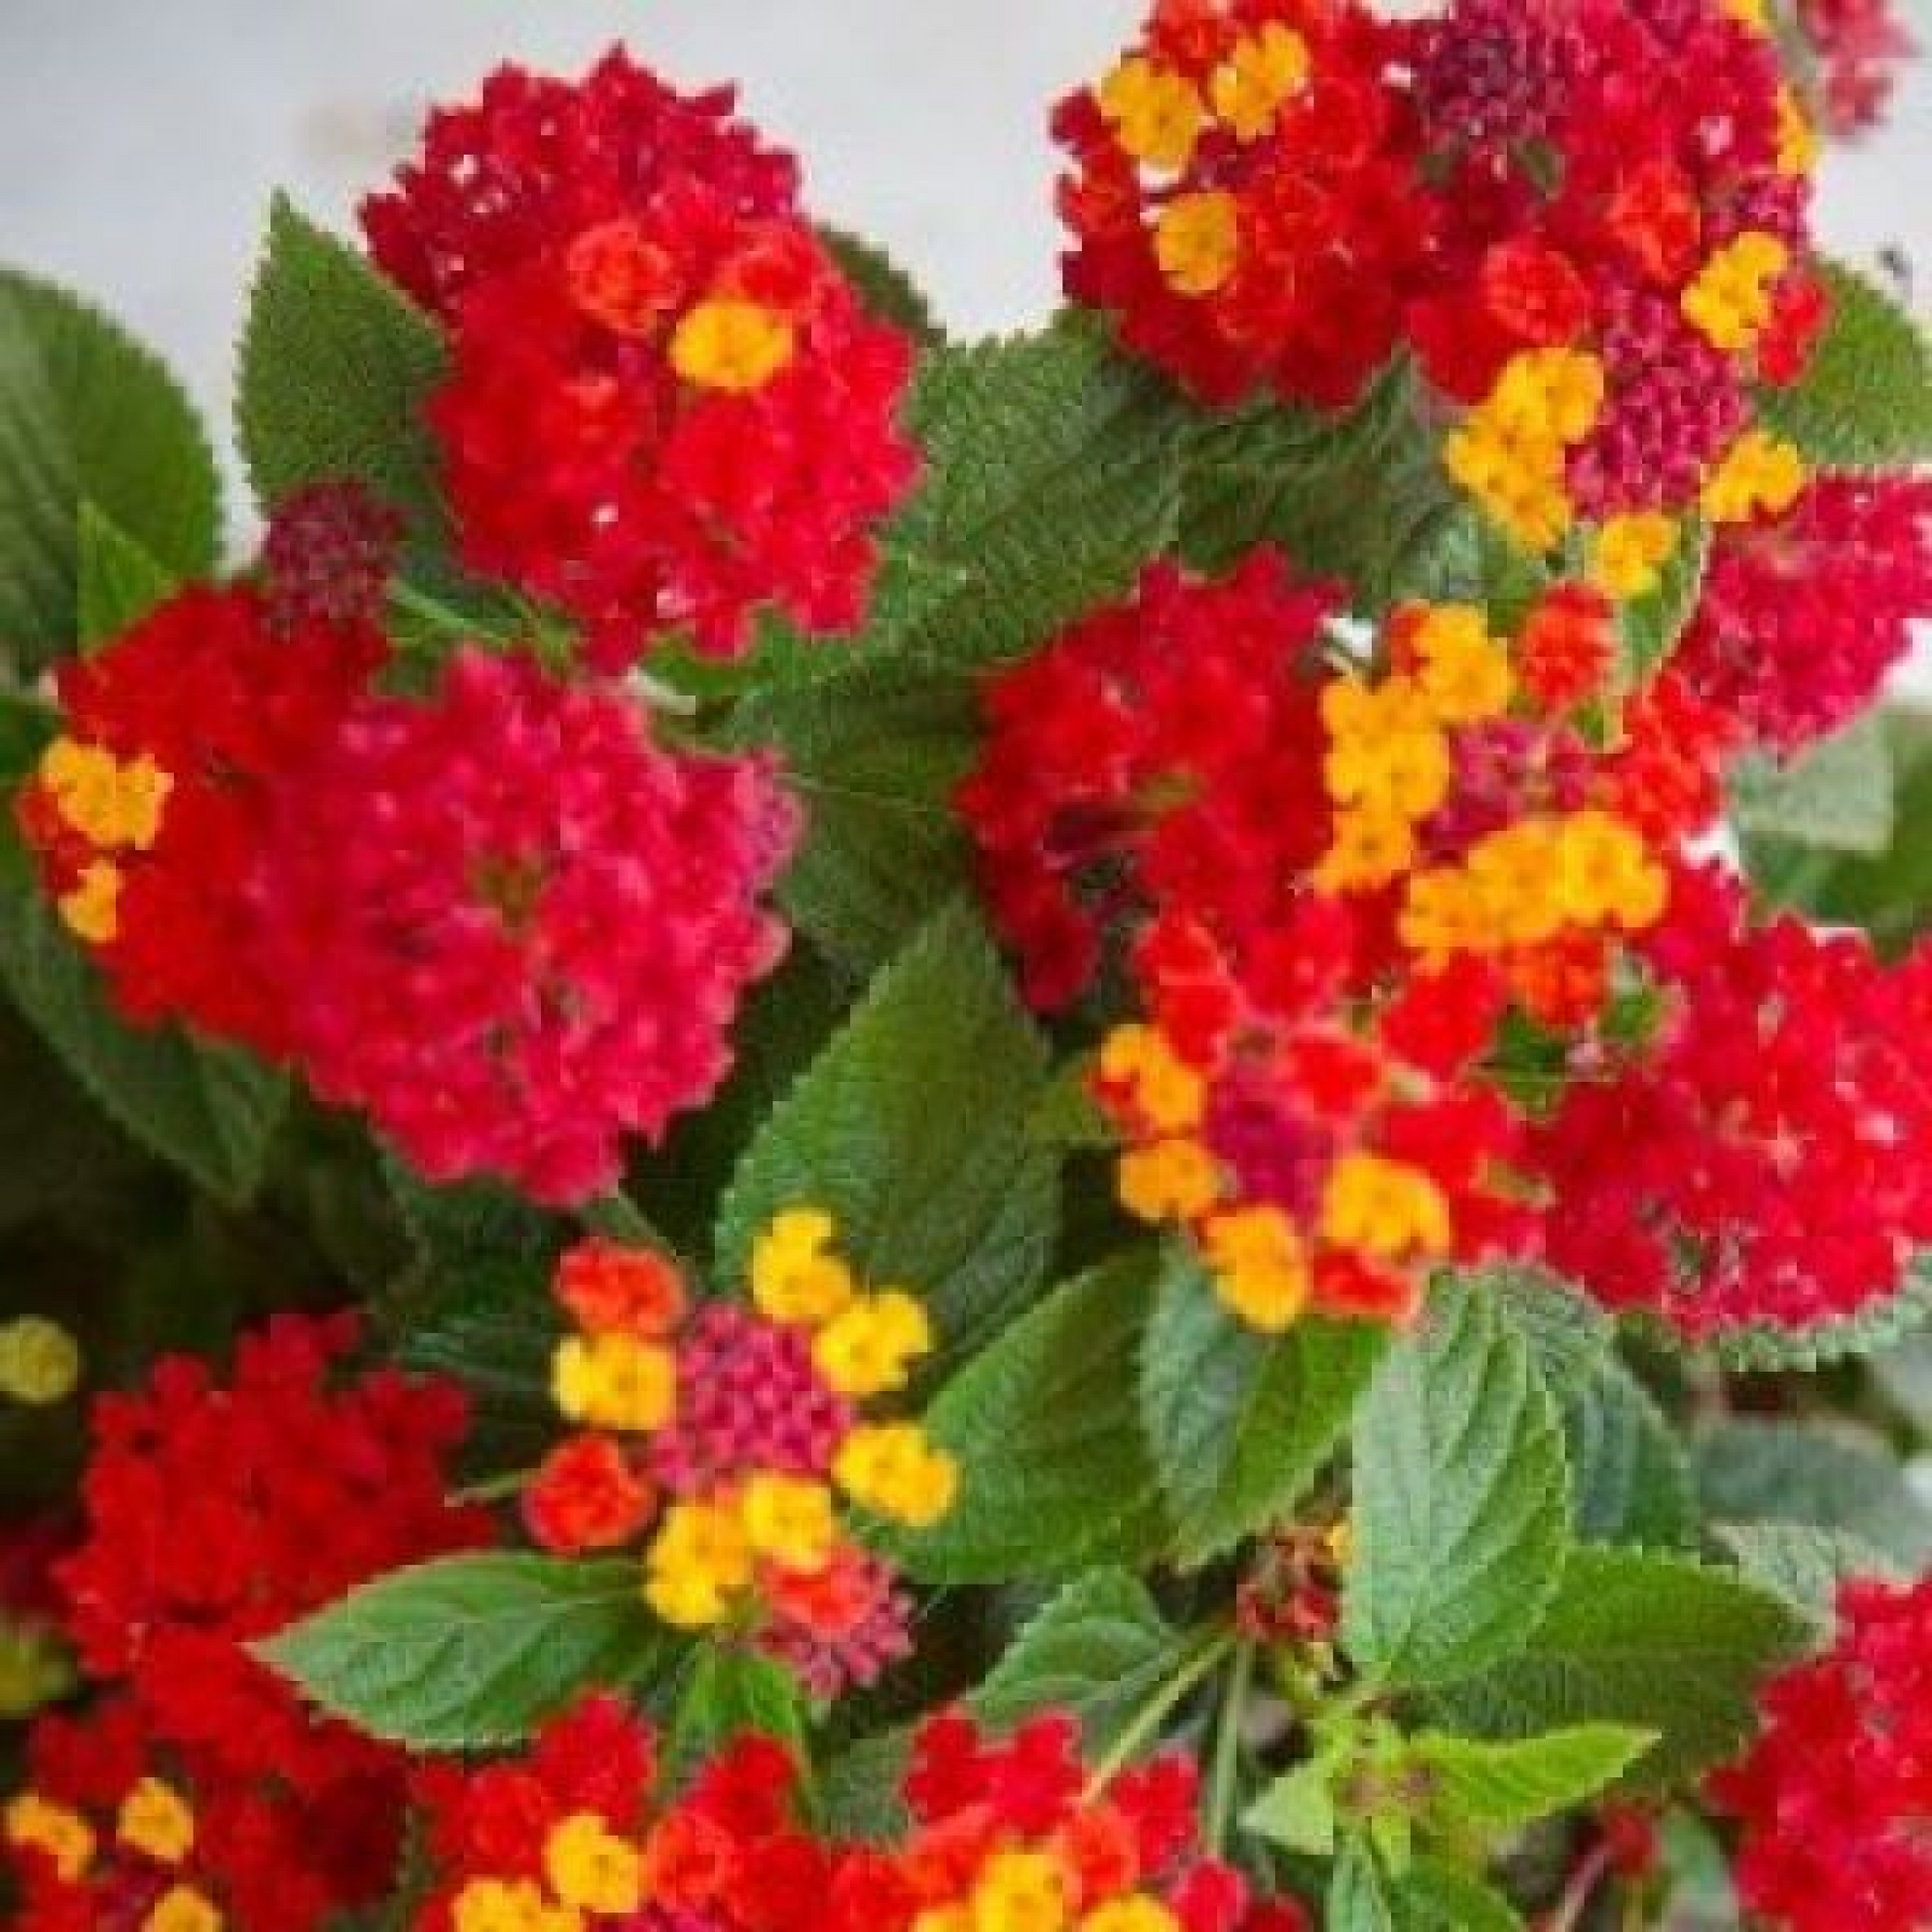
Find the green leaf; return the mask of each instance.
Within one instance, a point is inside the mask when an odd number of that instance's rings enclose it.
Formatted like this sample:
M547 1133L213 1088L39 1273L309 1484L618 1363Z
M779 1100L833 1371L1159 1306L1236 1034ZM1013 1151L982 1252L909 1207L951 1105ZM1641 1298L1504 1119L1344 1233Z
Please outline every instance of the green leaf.
M83 650L92 648L138 622L169 596L178 581L174 574L90 501L80 505L76 538L76 596L75 640Z
M160 361L107 318L73 295L15 271L0 270L0 660L10 654L21 673L31 674L73 646L79 634L79 531L83 504L90 503L178 580L213 571L219 546L219 486L215 464L202 425L181 387Z
M1417 376L1399 359L1345 417L1265 402L1193 424L1184 445L1180 544L1184 559L1202 571L1223 572L1259 543L1277 544L1305 575L1340 578L1362 611L1378 613L1409 591L1419 564L1424 579L1444 574L1437 561L1445 545L1458 545L1465 504L1440 465L1439 441L1424 428Z
M1243 1830L1307 1857L1329 1858L1333 1855L1338 1825L1337 1806L1333 1786L1333 1763L1318 1755L1302 1762L1274 1780L1241 1818Z
M1863 275L1840 263L1826 261L1818 266L1833 303L1830 322L1804 377L1790 387L1761 389L1757 403L1764 427L1793 441L1814 467L1867 469L1932 461L1932 345L1911 316Z
M952 1511L931 1532L895 1538L896 1551L910 1576L927 1583L998 1583L1024 1576L1064 1577L1099 1563L1140 1564L1165 1546L1170 1537L1157 1476L1142 1438L1135 1394L1139 1341L1150 1315L1159 1262L1153 1254L1131 1253L1072 1280L1008 1327L944 1389L926 1418L933 1437L959 1458L962 1490Z
M1795 1524L1761 1523L1716 1525L1715 1533L1744 1577L1775 1593L1810 1620L1822 1640L1837 1627L1836 1602L1841 1585L1852 1580L1876 1578L1894 1582L1906 1581L1908 1573L1885 1553L1854 1533Z
M582 1563L507 1552L451 1556L385 1575L255 1647L259 1655L325 1709L376 1736L420 1750L472 1749L515 1742L590 1689L634 1686L660 1671L668 1640L641 1600L636 1564L621 1560Z
M1356 1552L1349 1569L1342 1623L1343 1643L1359 1667L1378 1681L1414 1687L1470 1673L1522 1646L1552 1596L1568 1543L1569 1491L1559 1420L1526 1346L1481 1285L1449 1279L1436 1288L1425 1324L1389 1349L1354 1423Z
M755 1733L785 1744L801 1767L809 1762L805 1711L796 1675L782 1665L741 1647L708 1642L696 1645L671 1725L667 1757L674 1783L745 1735Z
M1414 1762L1428 1773L1430 1813L1452 1833L1483 1835L1509 1833L1582 1803L1617 1780L1653 1741L1654 1732L1620 1725L1596 1723L1576 1725L1513 1741L1484 1741L1428 1729L1413 1738Z
M1397 1878L1384 1871L1366 1841L1357 1836L1348 1843L1332 1870L1324 1923L1327 1932L1522 1932L1522 1919L1501 1895L1472 1875L1437 1860L1417 1860Z
M1585 1723L1614 1723L1656 1732L1658 1740L1624 1782L1657 1790L1681 1781L1734 1750L1753 1725L1753 1695L1761 1676L1797 1655L1806 1635L1801 1620L1774 1595L1725 1572L1682 1558L1587 1547L1573 1551L1547 1614L1522 1652L1435 1696L1436 1713L1458 1729L1485 1737L1526 1737Z
M786 781L799 795L807 813L805 841L778 889L785 910L832 958L857 975L872 972L968 880L967 841L952 804L953 791L974 760L979 735L979 704L973 682L961 673L901 664L861 662L801 685L780 685L751 696L733 714L728 739L734 748L773 747L782 755Z
M1751 754L1733 768L1728 779L1729 816L1739 835L1747 839L1774 838L1803 846L1869 857L1885 852L1895 831L1892 772L1884 721L1875 711L1811 747L1791 763L1781 763L1765 754Z
M556 1221L503 1183L481 1178L443 1185L424 1179L395 1152L384 1150L381 1159L382 1173L409 1236L424 1260L454 1270L484 1262L505 1263L521 1259L549 1261L562 1243Z
M1880 1437L1854 1424L1734 1419L1705 1430L1696 1441L1697 1473L1703 1506L1709 1517L1734 1523L1798 1523L1856 1534L1915 1571L1932 1558L1932 1516Z
M983 1723L1005 1729L1041 1711L1061 1710L1079 1719L1089 1756L1102 1756L1161 1686L1173 1677L1187 1650L1186 1640L1167 1621L1144 1584L1123 1569L1103 1568L1087 1572L1062 1587L1021 1629L968 1703Z
M1712 536L1709 526L1695 518L1681 525L1677 547L1659 574L1659 581L1649 593L1620 605L1618 615L1621 643L1621 669L1627 689L1645 683L1670 654L1697 610L1710 555Z
M266 254L255 283L240 352L236 434L257 499L269 506L304 484L333 478L349 478L415 519L417 535L430 535L442 527L436 451L422 415L425 401L445 371L445 346L436 324L352 248L314 224L278 194L271 208Z
M1223 1309L1196 1260L1174 1249L1165 1264L1141 1362L1141 1404L1146 1435L1177 1530L1176 1557L1193 1568L1294 1507L1335 1448L1387 1338L1376 1324L1310 1318L1281 1337L1262 1336Z
M1841 854L1791 840L1752 835L1744 842L1745 865L1758 892L1772 903L1793 906L1830 923L1863 926L1886 952L1899 952L1932 921L1932 711L1898 705L1880 712L1892 780L1893 833L1882 850L1868 855Z
M1463 1272L1474 1293L1492 1296L1510 1326L1522 1336L1543 1383L1561 1403L1591 1387L1614 1342L1614 1323L1603 1309L1581 1290L1539 1267L1511 1264Z
M1403 1932L1389 1893L1388 1881L1367 1842L1358 1837L1350 1839L1332 1867L1323 1922L1327 1932Z
M1649 1393L1619 1358L1605 1357L1588 1383L1563 1402L1563 1417L1572 1474L1576 1535L1586 1542L1683 1548L1695 1539L1697 1512L1693 1476L1681 1442Z
M944 340L928 301L909 274L884 250L857 234L829 224L819 225L819 237L858 294L863 307L877 319L901 330L922 345L934 346Z
M288 1092L285 1077L237 1049L197 1043L176 1028L136 1029L113 1013L94 968L63 930L17 849L9 853L0 834L0 978L19 1007L97 1104L131 1136L220 1200L237 1206L253 1195L263 1176L271 1143L286 1111Z
M873 1283L903 1285L929 1300L942 1350L965 1352L1028 1302L1045 1275L1057 1220L1055 1164L1024 1131L1046 1076L1046 1044L1020 1006L991 942L971 912L957 905L940 914L881 973L851 1017L772 1111L743 1157L722 1204L717 1237L718 1266L729 1281L744 1278L755 1238L778 1211L807 1204L826 1208L838 1219L840 1251Z
M925 454L924 481L886 538L946 587L895 629L894 641L921 655L955 665L988 665L1023 653L1095 605L1129 591L1145 561L1172 543L1177 517L1180 412L1161 379L1113 350L1099 330L1072 316L1042 334L934 349L923 358L909 404L909 428Z

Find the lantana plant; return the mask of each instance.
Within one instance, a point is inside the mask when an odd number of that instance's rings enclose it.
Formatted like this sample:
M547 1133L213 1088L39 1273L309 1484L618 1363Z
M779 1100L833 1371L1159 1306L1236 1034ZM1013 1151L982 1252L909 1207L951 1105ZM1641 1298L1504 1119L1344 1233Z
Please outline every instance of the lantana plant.
M0 287L0 1910L28 1932L1594 1932L1652 1926L1884 1932L1932 1927L1932 726L1885 689L1932 598L1932 348L1896 292L1818 246L1812 182L1827 141L1873 134L1907 44L1883 0L1158 0L1128 46L1051 107L1066 307L1028 333L951 341L898 264L821 217L797 162L737 112L619 48L576 77L501 69L429 124L345 237L277 202L240 345L234 438L259 518L224 512L211 445L171 375L108 319L22 269Z

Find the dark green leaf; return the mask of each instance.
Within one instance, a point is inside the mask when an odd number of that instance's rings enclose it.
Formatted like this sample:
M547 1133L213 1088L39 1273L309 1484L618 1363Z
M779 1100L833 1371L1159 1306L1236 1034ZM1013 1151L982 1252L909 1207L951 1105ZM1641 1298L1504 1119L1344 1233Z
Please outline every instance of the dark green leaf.
M349 478L414 518L418 536L442 527L436 453L421 411L445 368L445 346L436 325L353 249L317 226L278 195L271 209L266 254L255 285L240 353L236 430L256 496L269 505L308 483Z
M1734 1750L1754 1723L1753 1695L1762 1676L1798 1654L1806 1636L1803 1623L1779 1598L1728 1574L1680 1558L1623 1550L1580 1548L1572 1553L1548 1613L1520 1653L1436 1696L1437 1711L1460 1730L1489 1737L1524 1737L1587 1723L1614 1723L1657 1732L1658 1740L1626 1781L1650 1790L1679 1782Z
M708 1642L695 1647L671 1725L668 1757L673 1782L680 1781L742 1736L756 1734L783 1743L802 1766L808 1762L805 1711L796 1675L778 1663L740 1647Z
M1630 1544L1655 1548L1688 1546L1694 1539L1698 1515L1689 1460L1676 1435L1646 1389L1616 1356L1607 1356L1589 1382L1562 1404L1573 1482L1576 1534L1586 1542Z
M859 975L873 971L967 881L967 846L951 797L976 755L980 711L974 685L964 674L909 665L861 662L805 684L772 687L746 700L731 719L730 742L738 748L773 746L783 756L785 776L807 811L805 842L781 883L778 896L789 914L833 959Z
M1757 399L1765 427L1794 441L1814 467L1863 469L1932 461L1932 347L1915 320L1863 275L1842 264L1827 261L1819 266L1833 305L1829 326L1803 378L1788 388L1764 388Z
M1310 1318L1280 1337L1263 1336L1227 1312L1192 1257L1175 1249L1166 1263L1141 1364L1141 1402L1146 1434L1178 1534L1175 1553L1182 1564L1195 1567L1294 1507L1335 1448L1378 1359L1387 1332L1374 1324Z
M1561 1433L1554 1406L1521 1338L1480 1284L1449 1279L1437 1286L1425 1325L1389 1349L1354 1423L1356 1552L1349 1567L1342 1631L1349 1654L1371 1677L1397 1685L1423 1685L1470 1673L1522 1646L1552 1596L1568 1543L1569 1489Z
M1681 527L1677 547L1660 573L1657 585L1649 592L1620 606L1618 616L1621 637L1621 668L1626 685L1633 688L1647 681L1669 655L1698 607L1711 547L1711 531L1702 521L1692 520Z
M926 1419L934 1437L960 1459L962 1488L953 1511L931 1532L897 1539L907 1573L930 1583L993 1583L1025 1576L1067 1576L1102 1563L1138 1564L1165 1546L1170 1536L1155 1472L1142 1438L1136 1395L1136 1362L1159 1271L1154 1254L1128 1254L1066 1284L1007 1328L946 1387Z
M902 1285L929 1298L942 1349L966 1351L1026 1303L1045 1276L1056 1224L1055 1165L1024 1131L1046 1075L1046 1046L1016 998L993 946L972 914L956 906L934 918L877 979L853 1014L769 1115L743 1158L721 1207L717 1241L719 1267L727 1280L743 1279L756 1235L781 1210L809 1204L827 1208L838 1221L840 1251L874 1283Z
M219 486L214 461L201 423L181 388L162 364L111 321L74 296L15 271L0 270L0 659L10 653L21 671L33 672L73 646L79 634L79 527L83 504L90 503L176 579L209 574L219 548Z
M877 319L900 329L924 346L937 345L943 338L927 300L911 278L887 252L855 233L827 224L820 224L819 236L856 290L865 309Z
M173 573L90 501L81 503L76 536L77 572L75 641L84 650L103 642L142 620L172 592L178 582Z
M382 1576L256 1647L262 1657L324 1708L375 1735L420 1750L470 1749L515 1742L587 1691L634 1686L662 1670L668 1640L641 1600L637 1565L621 1559L586 1563L504 1552L450 1557Z

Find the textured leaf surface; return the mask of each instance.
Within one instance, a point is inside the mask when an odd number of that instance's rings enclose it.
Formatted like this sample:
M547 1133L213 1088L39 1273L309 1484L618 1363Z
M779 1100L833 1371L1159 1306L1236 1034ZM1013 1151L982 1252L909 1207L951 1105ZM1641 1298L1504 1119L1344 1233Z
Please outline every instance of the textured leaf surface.
M1658 1740L1634 1768L1628 1783L1655 1789L1680 1781L1731 1752L1752 1727L1754 1691L1762 1675L1798 1653L1806 1633L1801 1619L1776 1596L1727 1573L1681 1558L1629 1551L1580 1548L1572 1554L1548 1613L1522 1652L1436 1696L1437 1710L1460 1730L1494 1737L1523 1737L1586 1723L1614 1723L1656 1732Z
M1185 445L1180 547L1188 562L1205 571L1223 571L1258 543L1276 543L1304 574L1342 579L1361 609L1377 613L1410 590L1409 573L1435 571L1443 545L1462 541L1457 521L1466 507L1440 465L1439 442L1422 427L1415 374L1399 361L1373 384L1358 407L1342 418L1266 402L1191 427Z
M1681 1548L1694 1540L1698 1517L1694 1482L1688 1458L1677 1436L1645 1388L1617 1357L1604 1358L1588 1382L1563 1402L1563 1418L1572 1473L1576 1533L1582 1541Z
M1735 1523L1791 1523L1854 1533L1914 1570L1932 1558L1932 1513L1919 1498L1880 1437L1855 1426L1760 1420L1733 1420L1705 1431L1696 1442L1697 1477L1704 1509L1713 1518Z
M986 665L1024 652L1093 606L1130 589L1144 562L1173 539L1178 505L1180 412L1161 379L1113 350L1100 331L1070 317L1042 334L933 350L922 361L910 403L910 426L926 455L925 479L889 533L889 543L952 582L896 631L897 640L917 653L958 665Z
M286 1079L237 1049L196 1043L173 1026L148 1031L131 1027L111 1009L95 969L67 935L28 872L26 858L0 831L0 978L19 1007L98 1105L135 1139L224 1202L240 1204L256 1191L288 1101Z
M708 1642L695 1646L672 1720L667 1757L673 1780L678 1782L743 1736L757 1734L786 1745L801 1764L808 1760L805 1711L796 1677L782 1665L743 1648Z
M861 663L804 684L775 687L749 698L733 716L729 740L735 747L773 747L782 755L785 775L807 812L805 840L777 894L787 912L832 958L859 975L872 972L967 882L967 842L951 804L954 789L975 759L980 711L974 685L966 675L912 665Z
M1932 346L1917 322L1866 277L1838 262L1819 265L1834 306L1830 322L1805 377L1789 388L1762 390L1757 401L1767 427L1792 439L1815 467L1873 468L1932 461Z
M209 573L219 547L219 486L214 461L198 416L169 370L116 324L71 294L18 272L0 269L0 661L10 654L20 671L31 673L73 646L79 634L79 532L83 505L90 503L177 579Z
M909 273L880 247L855 233L829 225L820 225L819 236L858 293L863 306L871 315L905 332L921 345L934 345L943 338L928 301Z
M1483 1882L1441 1861L1416 1860L1399 1878L1383 1870L1366 1843L1356 1838L1346 1846L1332 1870L1326 1904L1325 1932L1521 1932L1522 1921L1507 1901Z
M515 1742L593 1684L617 1689L638 1683L661 1668L666 1639L641 1600L635 1563L565 1561L521 1554L489 1553L449 1557L380 1577L259 1646L262 1656L324 1708L373 1734L423 1750L465 1749Z
M81 503L76 536L76 592L75 642L84 650L103 642L143 619L170 594L178 580L174 574L92 502Z
M1424 1327L1390 1348L1357 1414L1354 1433L1356 1554L1349 1568L1342 1631L1344 1644L1360 1668L1393 1684L1417 1686L1468 1674L1522 1645L1554 1591L1568 1542L1569 1488L1556 1410L1522 1340L1480 1286L1449 1280L1436 1290Z
M1195 1260L1176 1250L1165 1264L1141 1363L1141 1400L1146 1433L1178 1534L1176 1553L1182 1563L1196 1566L1295 1505L1334 1449L1347 1426L1352 1405L1369 1380L1387 1334L1375 1325L1311 1318L1279 1338L1260 1335L1224 1311Z
M1098 1563L1141 1563L1166 1545L1170 1536L1158 1478L1143 1441L1136 1397L1136 1364L1160 1266L1155 1256L1133 1253L1066 1283L1005 1330L945 1388L926 1417L933 1436L960 1459L961 1493L953 1511L931 1532L895 1539L907 1573L929 1583L993 1583L1024 1576L1067 1576Z
M1430 1773L1431 1811L1452 1829L1494 1834L1513 1831L1577 1805L1614 1782L1650 1744L1650 1731L1612 1724L1586 1724L1512 1741L1487 1741L1429 1731L1415 1738L1415 1760Z
M822 1205L838 1218L841 1249L876 1285L902 1285L929 1298L942 1350L964 1352L1026 1303L1043 1278L1057 1222L1056 1170L1049 1155L1027 1138L1025 1126L1046 1078L1046 1045L1019 1003L991 942L970 912L956 905L933 919L876 980L852 1016L773 1110L746 1152L722 1204L717 1242L720 1269L728 1281L743 1276L756 1235L778 1210L805 1204Z
M278 195L271 209L266 253L255 286L240 351L236 432L252 485L264 506L317 480L348 477L414 518L419 535L441 526L436 455L421 410L445 367L445 347L435 323L348 245L319 227Z
M1893 782L1887 738L1882 718L1873 712L1816 744L1790 763L1780 763L1761 754L1743 760L1729 778L1729 813L1735 828L1746 838L1773 837L1809 847L1866 856L1883 853L1894 834Z
M1811 1621L1822 1640L1835 1628L1837 1591L1844 1583L1858 1579L1904 1580L1908 1573L1882 1551L1856 1534L1789 1523L1719 1524L1715 1533L1743 1576L1784 1599Z

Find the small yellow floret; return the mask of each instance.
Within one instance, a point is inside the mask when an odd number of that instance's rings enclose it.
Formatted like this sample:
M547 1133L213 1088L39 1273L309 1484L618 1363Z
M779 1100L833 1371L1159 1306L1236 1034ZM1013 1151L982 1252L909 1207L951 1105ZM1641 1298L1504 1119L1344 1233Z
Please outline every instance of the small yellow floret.
M92 1862L96 1842L93 1830L79 1814L30 1791L10 1800L3 1815L5 1841L13 1847L37 1851L50 1860L63 1884L78 1884Z
M827 1382L840 1394L861 1399L904 1389L912 1362L929 1353L934 1343L931 1324L923 1304L901 1290L889 1290L856 1300L819 1331L813 1342L814 1361Z
M1296 1225L1277 1207L1256 1204L1215 1216L1202 1231L1202 1243L1219 1301L1250 1326L1265 1333L1280 1333L1293 1324L1306 1310L1313 1285L1307 1247Z
M1119 1160L1116 1188L1122 1205L1138 1219L1153 1225L1193 1219L1214 1204L1220 1193L1219 1167L1202 1143L1191 1137L1175 1137L1129 1150Z
M1078 1932L1180 1932L1180 1921L1168 1906L1153 1897L1141 1895L1131 1898L1107 1902L1084 1915L1079 1921Z
M1789 249L1782 239L1764 230L1746 230L1714 254L1684 291L1679 303L1685 317L1716 348L1734 354L1749 349L1771 317L1775 285L1789 267Z
M753 1583L754 1552L743 1522L737 1512L721 1504L687 1501L674 1504L666 1513L646 1557L645 1598L664 1621L680 1628L700 1628L723 1621L730 1613L735 1599Z
M202 1892L192 1886L178 1884L169 1888L150 1909L142 1923L142 1932L221 1932L223 1917L215 1905Z
M819 1209L803 1208L781 1212L754 1242L750 1271L752 1294L761 1312L780 1322L816 1326L830 1320L850 1304L857 1290L850 1268L828 1250L837 1230L832 1217Z
M753 1476L745 1485L740 1505L744 1532L754 1552L787 1571L803 1575L818 1575L829 1561L839 1533L832 1493L824 1484L803 1477L767 1472Z
M1452 604L1432 609L1417 629L1414 643L1422 665L1417 682L1438 718L1447 725L1478 723L1506 713L1514 693L1514 679L1506 649L1489 632L1481 610Z
M976 1932L1062 1932L1072 1924L1073 1892L1070 1875L1061 1860L1047 1853L1010 1850L995 1852L983 1865L973 1894L973 1924Z
M1308 88L1313 63L1305 37L1277 20L1240 39L1211 78L1210 97L1215 115L1245 144L1260 138L1273 126L1284 104Z
M65 924L84 943L97 946L109 945L119 934L119 906L124 875L111 861L97 860L85 866L75 887L59 897L56 906Z
M1397 1259L1415 1252L1441 1255L1451 1243L1451 1226L1448 1203L1438 1184L1418 1168L1374 1154L1358 1152L1342 1156L1329 1174L1321 1210L1321 1233L1329 1242L1385 1259Z
M648 1433L662 1428L673 1418L676 1396L676 1363L671 1349L620 1332L570 1336L558 1345L553 1358L553 1394L559 1410L570 1421L620 1432Z
M544 1870L552 1891L564 1905L600 1916L626 1917L639 1911L643 1902L643 1861L638 1849L613 1833L603 1818L592 1812L579 1812L566 1817L550 1830L544 1846Z
M672 334L669 352L672 365L679 376L696 387L747 394L762 387L789 363L795 347L793 327L785 317L759 303L732 298L714 298L699 303L686 313Z
M1315 870L1314 882L1319 891L1332 895L1373 891L1392 882L1413 866L1418 853L1413 823L1402 815L1377 808L1348 808L1335 814L1332 845Z
M1102 1045L1099 1061L1100 1076L1108 1085L1128 1087L1137 1110L1158 1133L1186 1134L1201 1123L1205 1102L1205 1085L1199 1073L1181 1059L1162 1033L1145 1025L1131 1024L1114 1028Z
M1717 523L1746 523L1761 513L1777 515L1790 508L1804 488L1807 475L1803 459L1793 444L1755 429L1739 439L1705 483L1701 499L1706 514Z
M1673 518L1660 512L1630 512L1610 517L1596 530L1590 546L1588 573L1590 582L1612 599L1623 601L1644 597L1658 586L1663 568L1676 553L1680 537L1679 526Z
M551 1905L538 1885L531 1881L479 1878L470 1880L457 1895L452 1908L453 1932L583 1932L584 1917L575 1907Z
M1216 190L1177 196L1164 207L1155 226L1154 245L1157 262L1170 285L1182 295L1200 297L1211 295L1224 286L1233 274L1239 260L1240 242L1238 209L1232 195Z
M927 1528L946 1514L956 1498L959 1476L955 1458L932 1444L920 1426L910 1423L862 1425L848 1434L835 1458L833 1475L841 1488L858 1503L880 1515L913 1528Z
M192 1851L196 1836L196 1821L192 1808L175 1788L157 1777L145 1776L125 1796L118 1813L116 1831L117 1839L158 1863L178 1866Z
M1155 169L1177 173L1185 168L1191 158L1204 121L1204 107L1197 89L1185 76L1139 55L1122 60L1097 87L1096 100L1125 154Z

